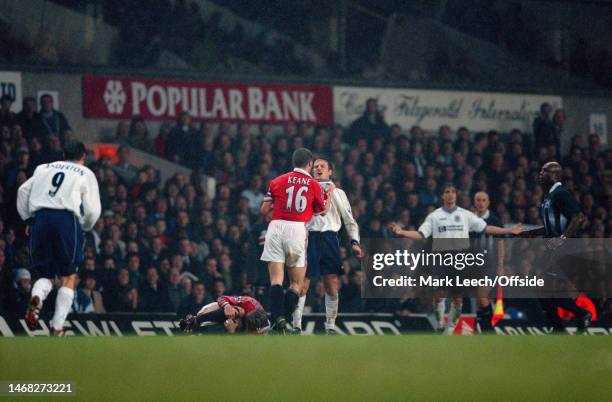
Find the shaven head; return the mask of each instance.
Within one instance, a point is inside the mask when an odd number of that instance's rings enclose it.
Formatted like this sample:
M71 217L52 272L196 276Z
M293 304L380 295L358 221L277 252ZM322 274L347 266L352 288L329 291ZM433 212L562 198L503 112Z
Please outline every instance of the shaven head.
M550 187L555 183L560 181L562 177L562 168L560 164L556 162L549 162L544 164L539 172L538 181L545 186Z
M312 166L313 156L312 152L306 148L299 148L294 151L292 158L292 164L294 168L300 168L310 172Z
M487 193L483 191L479 191L481 192L477 192L474 196L474 203L476 210L477 214L480 216L484 215L488 209L490 205L490 201L489 197Z

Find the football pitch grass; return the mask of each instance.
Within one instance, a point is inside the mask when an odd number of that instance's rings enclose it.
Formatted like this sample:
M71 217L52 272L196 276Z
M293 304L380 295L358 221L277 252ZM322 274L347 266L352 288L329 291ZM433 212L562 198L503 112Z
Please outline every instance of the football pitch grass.
M0 338L0 381L68 381L76 383L76 394L72 396L46 397L40 396L0 397L0 400L29 401L225 401L344 401L452 401L459 400L584 401L612 399L612 340L608 337L573 336L552 336L532 337L411 335L354 337L340 336L267 337L245 336L117 337L21 338Z

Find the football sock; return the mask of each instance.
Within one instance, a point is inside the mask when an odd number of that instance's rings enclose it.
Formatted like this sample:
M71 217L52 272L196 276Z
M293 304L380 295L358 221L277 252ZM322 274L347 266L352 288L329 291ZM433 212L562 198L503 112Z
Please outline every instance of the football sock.
M338 312L338 295L330 295L326 293L325 296L326 320L325 325L326 329L335 329L335 323Z
M197 315L196 317L196 321L198 325L204 322L224 323L226 319L225 313L223 308L219 308L219 309L209 312Z
M298 303L300 297L298 292L291 288L286 291L284 298L284 315L287 322L292 322L292 317Z
M283 287L280 285L274 285L269 288L270 296L270 310L272 322L275 322L278 318L282 316L283 309L284 295Z
M448 326L451 327L455 327L456 322L459 318L461 315L462 307L463 303L461 302L459 303L451 302L451 305L448 318Z
M74 296L74 290L70 288L66 287L61 287L58 291L56 301L55 310L51 324L52 328L56 330L62 330L67 316L71 308Z
M293 314L293 325L296 329L297 328L301 329L302 325L302 318L303 312L305 305L306 295L302 296L300 296L297 306Z
M477 321L482 331L487 331L493 329L491 322L493 310L492 312L492 306L493 305L489 304L485 307L481 307L477 313Z
M434 311L436 320L439 328L443 328L444 327L444 323L445 307L446 298L442 298L440 301L434 304Z
M32 297L38 296L40 302L38 307L41 309L44 301L47 298L53 287L51 280L44 278L40 278L34 283L31 294Z

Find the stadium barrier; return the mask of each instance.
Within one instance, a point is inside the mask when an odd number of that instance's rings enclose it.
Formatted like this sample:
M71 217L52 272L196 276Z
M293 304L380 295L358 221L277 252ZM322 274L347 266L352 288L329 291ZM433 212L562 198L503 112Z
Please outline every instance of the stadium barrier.
M173 314L142 314L117 313L100 315L92 314L71 314L66 321L66 335L73 336L168 336L183 335L178 326L178 318ZM434 333L434 324L427 315L399 316L381 313L379 314L339 314L337 321L338 332L343 335L396 335L426 333ZM29 331L23 318L5 315L0 315L0 335L5 337L24 336L49 336L49 317L40 320L41 328L35 331ZM551 333L551 328L541 322L505 319L496 326L494 333L498 335L547 335ZM324 333L325 314L305 314L303 318L304 335ZM472 335L478 332L474 315L463 315L456 328L455 335ZM612 335L612 319L604 322L596 322L588 330L588 335ZM220 333L220 326L203 327L201 333ZM576 334L577 328L568 326L567 331L570 335Z

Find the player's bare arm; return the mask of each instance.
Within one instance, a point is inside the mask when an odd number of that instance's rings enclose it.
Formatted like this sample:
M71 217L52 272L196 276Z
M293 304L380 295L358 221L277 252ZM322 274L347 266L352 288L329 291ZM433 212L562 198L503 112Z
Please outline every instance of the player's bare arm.
M260 213L265 216L266 215L270 213L273 209L274 204L273 203L273 197L266 195L263 200L262 204L260 208Z
M503 228L495 226L489 225L486 226L485 231L487 234L496 235L512 235L516 236L520 235L523 231L522 225L518 224L510 228Z
M413 230L404 230L398 225L394 223L389 223L388 228L391 232L397 236L401 237L408 238L415 240L422 240L423 238L422 234L420 232Z

